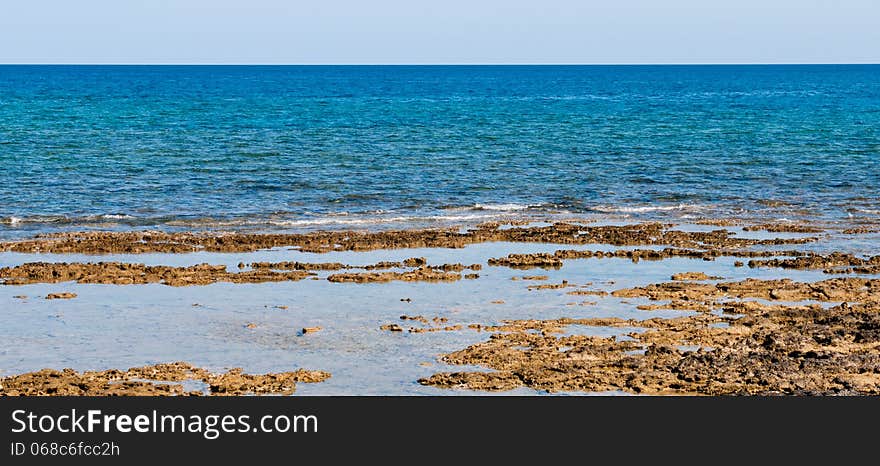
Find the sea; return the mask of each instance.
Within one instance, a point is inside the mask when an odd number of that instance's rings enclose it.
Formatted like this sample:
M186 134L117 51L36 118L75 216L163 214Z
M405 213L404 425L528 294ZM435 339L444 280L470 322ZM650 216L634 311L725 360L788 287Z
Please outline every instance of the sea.
M222 230L272 231L425 227L517 218L545 219L586 218L590 219L694 221L703 218L735 218L753 221L804 221L837 224L880 222L880 65L604 66L36 66L0 65L0 238L7 239L61 231L99 229Z

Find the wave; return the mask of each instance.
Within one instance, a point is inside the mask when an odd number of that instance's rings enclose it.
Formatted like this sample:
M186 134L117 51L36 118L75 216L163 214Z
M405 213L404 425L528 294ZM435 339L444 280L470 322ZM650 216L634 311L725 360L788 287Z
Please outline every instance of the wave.
M365 216L357 218L341 218L337 216L297 219L231 219L227 220L211 219L183 219L166 222L168 226L183 227L244 227L248 226L257 227L261 226L280 227L300 227L334 225L374 225L396 223L428 223L448 221L478 221L492 219L498 216L473 214L471 215L423 215L401 216Z
M507 212L530 211L545 209L551 209L558 206L550 204L532 204L510 203L476 203L467 205L445 205L438 208L444 211L484 211Z
M18 217L16 216L0 217L0 224L14 225L23 224L52 224L59 225L96 224L112 222L133 224L148 223L152 223L169 217L153 218L149 218L137 217L126 214L100 214L96 215L73 216L59 215L38 215Z
M606 206L600 205L590 207L590 210L603 213L643 213L669 211L700 211L711 207L710 206L699 204L688 204L683 203L676 205L637 206Z
M161 227L184 228L240 228L244 227L291 228L297 227L379 225L383 224L406 223L476 222L509 217L509 212L515 209L509 206L492 206L485 209L469 209L465 211L440 214L416 214L408 215L384 211L375 211L359 214L344 212L334 212L297 216L259 215L224 218L206 217L175 217L171 216L139 217L126 214L107 214L80 216L42 215L19 217L14 216L0 217L0 224L15 228L27 224L37 226L43 225L48 229L73 226L96 227Z
M501 211L519 211L542 207L542 204L528 204L530 205L513 203L493 204L482 204L478 203L471 207L471 209L476 210Z

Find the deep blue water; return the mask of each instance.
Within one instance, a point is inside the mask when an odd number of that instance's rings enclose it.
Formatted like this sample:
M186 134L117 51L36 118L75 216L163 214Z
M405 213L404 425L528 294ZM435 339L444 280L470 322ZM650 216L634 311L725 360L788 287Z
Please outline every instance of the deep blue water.
M477 218L500 213L622 214L637 217L718 217L728 215L762 218L801 217L835 220L880 217L880 66L45 66L0 66L0 235L11 236L55 229L116 226L182 228L246 225L256 228L349 225L384 220Z

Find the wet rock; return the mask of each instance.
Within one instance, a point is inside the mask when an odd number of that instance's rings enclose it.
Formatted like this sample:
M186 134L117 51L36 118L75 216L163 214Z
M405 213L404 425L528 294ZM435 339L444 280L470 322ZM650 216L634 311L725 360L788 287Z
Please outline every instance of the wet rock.
M748 264L750 268L763 267L774 267L786 269L823 269L823 273L850 273L873 274L880 273L880 255L862 258L846 253L835 252L827 255L816 255L816 254L793 258L762 260L750 260Z
M597 290L586 290L580 289L572 291L566 293L567 295L582 296L606 296L609 294L607 291Z
M334 274L327 277L328 281L338 283L367 283L380 282L403 281L416 281L439 282L457 281L461 279L461 275L457 273L450 273L442 272L426 267L421 267L415 270L404 272L388 272L348 273Z
M531 285L527 287L529 291L537 290L558 289L566 288L575 286L568 283L567 280L562 280L562 282L558 284L549 284Z
M539 267L548 269L555 268L560 268L563 264L562 260L548 253L537 253L533 254L510 254L504 258L490 258L487 263L492 266L504 266L517 269L527 269Z
M249 265L254 269L294 270L304 271L325 270L329 270L334 271L348 268L352 268L352 266L339 263L313 263L291 262L278 262L274 263L270 262L256 262ZM243 264L238 264L241 269Z
M426 266L427 262L426 258L422 257L416 258L408 258L403 261L403 265L407 267L419 267Z
M57 263L35 262L12 267L0 268L0 277L5 285L20 285L38 283L57 283L71 281L79 283L127 285L134 284L160 283L171 286L205 285L218 282L245 283L288 281L297 281L315 274L303 271L279 272L264 269L235 273L228 272L225 266L204 264L184 267L160 266L114 262L84 263Z
M479 228L462 233L458 228L369 232L347 231L327 231L298 234L207 233L146 231L124 232L71 232L43 235L28 240L0 242L0 251L35 253L139 254L156 252L179 253L204 251L211 252L246 252L279 247L295 248L303 252L356 251L408 248L461 248L470 244L501 241L569 244L609 244L619 246L646 245L666 245L683 248L742 248L758 245L800 244L815 241L815 238L772 239L764 240L736 238L727 229L708 232L692 232L672 230L670 224L648 223L632 225L589 225L559 222L548 226L528 226L499 229ZM408 267L421 267L427 263L418 261L403 264Z
M401 315L400 318L402 320L409 320L421 322L424 324L428 324L429 320L423 316L419 315L415 316Z
M842 230L842 233L848 235L865 234L876 233L880 232L880 226L862 226L860 227L856 227Z
M834 306L765 304L753 301L731 301L711 294L711 307L729 307L742 317L724 317L714 314L700 314L669 319L654 318L645 320L603 319L508 320L498 326L470 325L476 330L492 332L488 340L440 357L447 364L484 366L494 372L444 372L420 379L419 383L438 387L493 391L508 390L523 386L538 390L595 392L621 390L633 393L662 394L747 395L787 394L791 395L880 394L880 357L876 350L880 335L880 302L867 295L867 302L841 304ZM572 325L618 327L642 327L644 331L627 333L631 340L560 333ZM697 346L697 351L679 349Z
M814 226L796 223L777 222L779 223L772 223L746 226L742 227L744 231L757 231L780 232L803 233L821 233L825 230Z
M403 263L399 262L387 261L383 261L378 263L365 266L364 269L369 270L383 269L400 268L404 267Z
M462 329L462 325L453 325L449 326L427 327L410 327L407 332L414 333L425 333L429 332L450 331L458 331Z
M114 370L77 372L71 369L59 371L50 369L7 377L0 379L0 396L137 396L202 395L201 391L185 392L180 382L191 380L201 381L208 385L208 394L214 395L278 394L289 395L295 391L295 384L299 382L316 383L331 377L328 372L299 370L292 372L258 375L244 374L241 369L233 369L225 373L215 374L183 362L130 368L126 371Z
M672 275L671 279L676 281L701 280L720 279L724 277L709 276L702 272L686 272L682 273L677 273Z
M673 282L657 284L614 291L612 295L619 297L642 297L654 300L677 300L696 301L726 297L737 298L756 298L772 300L800 301L805 300L830 301L849 301L880 300L880 279L869 279L848 277L830 279L812 283L795 282L789 279L775 280L759 280L750 278L739 282L724 282L716 284L708 284L685 282Z
M58 299L72 299L77 297L77 294L69 292L62 292L58 293L51 293L46 296L45 299L49 300Z

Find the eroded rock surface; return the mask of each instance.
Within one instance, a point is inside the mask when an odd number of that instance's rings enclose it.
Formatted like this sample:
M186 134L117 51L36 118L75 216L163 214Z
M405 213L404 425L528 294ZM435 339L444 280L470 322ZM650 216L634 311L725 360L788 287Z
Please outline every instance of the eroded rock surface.
M202 395L203 391L185 391L180 382L189 381L200 381L206 384L208 395L222 395L273 394L289 395L294 393L298 382L314 383L323 381L330 377L329 373L322 371L297 370L297 371L257 375L245 374L238 368L223 373L215 374L182 362L132 368L125 371L115 370L77 372L71 369L56 370L50 369L7 377L0 379L0 396L111 396Z

